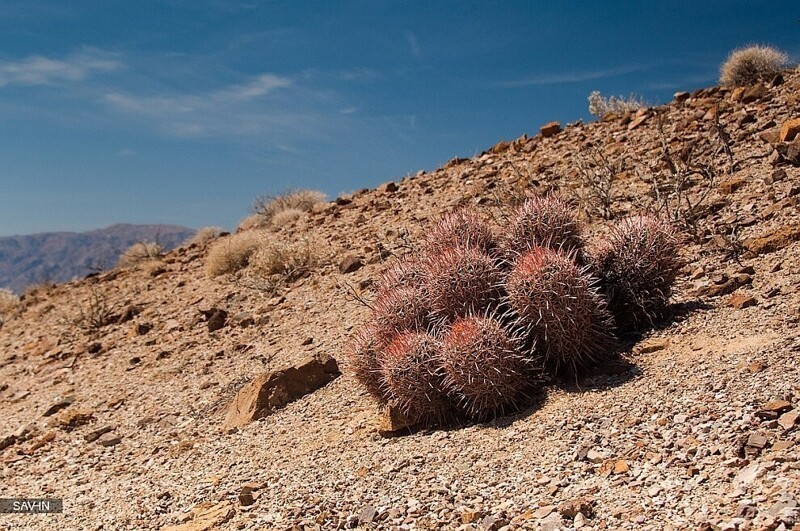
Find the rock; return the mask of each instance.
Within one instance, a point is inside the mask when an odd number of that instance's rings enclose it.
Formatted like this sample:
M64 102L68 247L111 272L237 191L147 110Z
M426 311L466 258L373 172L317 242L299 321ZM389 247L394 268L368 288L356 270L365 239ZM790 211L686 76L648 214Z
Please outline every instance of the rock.
M362 525L369 524L373 523L377 516L377 511L375 507L368 505L359 513L358 518L358 523Z
M736 483L747 485L752 483L756 478L760 476L763 471L759 463L753 463L740 470L740 472L735 476L734 481Z
M788 176L786 170L782 168L772 170L771 174L764 178L764 183L770 185L775 183L787 179Z
M778 423L784 430L788 430L795 426L800 418L800 414L796 410L794 411L787 412L779 416Z
M780 131L779 137L781 142L785 142L792 141L799 132L800 134L800 118L794 118L785 121L782 125Z
M792 406L790 402L785 400L774 400L767 403L761 408L760 412L767 412L774 413L776 417L780 414L791 410Z
M342 261L339 266L339 270L341 274L347 274L352 273L360 269L364 265L361 259L357 256L353 254L348 254Z
M383 407L380 423L378 429L379 434L383 436L394 436L401 432L407 432L416 425L416 421L407 417L397 409L388 405Z
M497 531L508 524L508 521L502 513L498 514L486 516L481 522L480 525L480 529L483 531Z
M207 321L207 326L209 333L219 330L225 326L228 315L227 311L213 307L207 310L199 310L205 317Z
M255 498L253 495L253 489L248 486L244 486L240 491L238 497L239 503L243 506L249 506L255 504Z
M51 405L43 414L44 417L48 417L53 415L58 412L68 407L75 402L75 397L69 396Z
M719 189L722 194L729 195L733 193L743 186L747 183L746 179L742 178L731 178L723 182L719 185Z
M738 288L752 283L752 278L750 275L742 273L743 274L737 274L719 284L712 285L705 290L707 295L711 297L725 295L732 293Z
M245 312L240 312L232 317L232 322L236 324L239 328L246 328L255 325L255 320L253 316L249 313Z
M161 531L209 531L221 528L222 525L231 519L234 516L235 512L232 502L225 501L215 504L208 502L202 503L192 509L191 516L191 521L178 525L161 527Z
M551 137L557 134L562 130L559 122L553 121L541 126L540 130L540 134L545 138Z
M107 432L102 435L97 441L101 446L107 447L111 447L121 443L121 438L115 434L111 432Z
M736 513L738 517L748 519L752 519L758 514L757 508L752 505L748 504L741 504L737 509Z
M640 344L638 349L640 353L645 354L651 353L663 350L669 347L670 343L670 339L660 338L656 338Z
M628 125L628 130L634 130L640 126L649 119L649 114L645 113L637 117L631 121Z
M511 146L511 142L506 141L502 141L497 144L493 146L490 150L491 153L496 154L501 153L508 150Z
M223 426L224 431L243 426L250 422L269 415L289 403L325 385L340 375L336 360L324 354L316 354L298 365L281 370L265 373L257 377L239 391L229 407Z
M686 92L676 92L674 95L674 100L677 102L683 102L690 98L690 93Z
M149 323L138 323L133 326L132 333L134 335L139 335L137 336L145 335L153 329L153 325Z
M751 433L748 437L746 444L746 446L760 450L766 447L768 443L768 439L762 435L755 433Z
M754 306L758 303L754 297L745 294L739 293L735 293L730 296L728 303L732 308L738 309L743 309L749 307Z
M377 191L385 193L393 193L399 190L399 186L395 182L389 181L378 186Z
M578 498L566 501L565 501L558 505L558 511L562 518L568 519L572 519L579 513L580 513L587 517L591 517L593 514L593 500L586 498Z
M546 517L551 514L555 509L556 511L556 506L552 505L546 505L539 508L532 512L531 517L537 520L542 519Z
M67 409L52 417L48 423L49 426L62 428L66 431L71 431L76 428L90 422L94 417L93 412L88 410L74 409Z
M746 104L754 102L762 99L769 95L769 89L762 83L758 83L750 87L745 90L742 96L741 101Z
M466 509L461 512L460 519L463 524L470 524L480 519L484 515L481 513L470 509Z
M743 241L743 245L747 250L756 255L770 253L784 248L794 242L800 240L800 224L793 224L784 226L770 233L760 237L748 238Z
M89 443L93 442L97 440L102 436L107 433L113 431L113 426L105 426L88 433L84 437L85 441Z

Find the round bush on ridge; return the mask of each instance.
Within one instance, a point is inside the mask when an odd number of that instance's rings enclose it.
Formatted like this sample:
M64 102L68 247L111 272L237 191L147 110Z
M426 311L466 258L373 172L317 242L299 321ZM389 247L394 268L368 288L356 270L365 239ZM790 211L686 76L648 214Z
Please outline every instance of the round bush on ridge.
M788 54L769 46L755 45L734 50L722 65L720 71L720 84L731 87L750 86L761 81L768 82L778 75L787 64L789 60Z
M483 317L469 317L455 321L444 337L441 352L441 366L444 373L444 386L459 408L472 418L482 419L511 410L526 397L526 391L531 388L531 360L520 352L518 342L511 338L501 324L495 319Z
M667 306L673 284L682 265L678 255L679 238L675 229L666 221L654 215L629 217L618 221L611 231L599 245L592 258L594 272L600 279L608 301L609 310L614 314L617 324L622 331L631 331L642 325L651 324L654 319L660 316Z
M460 316L483 313L499 303L503 279L503 275L493 259L478 249L465 247L454 247L435 254L429 254L424 261L425 266L423 280L425 293L429 300L433 321L439 323L449 322Z
M369 323L358 331L351 340L345 352L347 363L347 372L359 381L370 395L381 404L387 402L386 391L382 379L378 357L379 353L386 347L386 343L381 338L381 334L377 327L374 323Z
M509 300L519 325L535 343L535 347L544 357L545 363L556 371L576 372L580 368L584 368L606 359L612 354L617 343L612 331L614 326L603 299L597 292L594 279L578 266L570 256L562 252L544 248L535 248L519 258L508 279L507 286Z
M537 196L528 199L513 212L509 219L502 242L505 253L508 258L514 258L536 247L543 247L562 250L566 252L581 251L584 245L580 235L579 226L573 211L567 203L555 197L541 197Z
M483 216L475 209L471 207L462 207L441 216L441 218L427 234L425 238L425 247L428 252L434 254L456 247L474 247L492 256L497 247L495 235Z
M445 422L454 415L452 404L445 393L442 382L442 373L440 367L440 343L430 335L425 333L405 332L397 336L378 357L385 394L389 398L389 403L408 418L423 424L436 424Z

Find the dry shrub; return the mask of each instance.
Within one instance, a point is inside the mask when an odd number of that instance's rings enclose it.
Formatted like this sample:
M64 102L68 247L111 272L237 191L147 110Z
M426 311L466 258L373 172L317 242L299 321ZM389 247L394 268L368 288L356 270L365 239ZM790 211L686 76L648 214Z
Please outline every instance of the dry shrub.
M143 262L155 260L161 257L164 251L163 247L157 243L153 242L137 242L130 247L120 256L117 267L124 268L129 268L137 265Z
M261 243L261 236L259 232L248 231L235 234L215 241L210 247L206 261L206 272L211 278L226 274L234 273L246 267L250 261L251 257Z
M220 227L212 226L200 228L190 239L187 240L186 245L193 245L202 246L218 238L223 231Z
M13 310L15 310L19 304L20 300L14 293L6 289L0 288L0 321L4 317L9 316Z
M290 241L272 238L266 235L260 235L260 243L250 259L250 271L256 275L276 281L288 282L303 277L319 264L320 256L317 250L318 246L308 238L302 238Z
M273 227L278 228L285 226L297 220L305 214L305 211L295 208L290 208L277 213L272 217L271 224Z
M282 212L292 210L298 210L302 212L310 211L314 205L323 202L326 198L324 193L316 190L303 189L295 190L274 196L270 195L258 196L254 202L253 209L254 213L261 216L268 223L273 222L275 216Z
M622 115L646 107L644 100L636 95L632 94L625 98L612 96L608 98L602 96L599 91L592 91L588 97L589 105L589 112L593 115L601 119L608 114Z
M789 61L788 54L771 47L760 45L753 45L733 50L720 69L720 83L730 87L749 86L762 81L770 81L783 70Z
M269 221L262 214L256 213L247 217L240 222L236 230L237 233L255 230L269 226Z

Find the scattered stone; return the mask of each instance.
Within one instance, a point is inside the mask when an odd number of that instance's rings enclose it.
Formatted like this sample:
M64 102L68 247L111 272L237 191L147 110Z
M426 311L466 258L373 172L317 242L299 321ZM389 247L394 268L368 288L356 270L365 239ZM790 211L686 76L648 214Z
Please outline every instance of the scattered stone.
M502 513L487 516L481 521L480 526L481 531L498 531L509 523L508 521Z
M757 305L757 302L755 298L751 296L741 293L733 293L728 300L728 304L732 307L736 309L742 309Z
M376 519L377 515L377 511L375 507L368 505L359 513L358 518L358 523L362 525L369 524L373 523Z
M674 95L674 100L677 102L683 102L689 99L691 93L687 92L676 92Z
M461 512L460 519L463 524L470 524L479 520L484 515L481 513L470 509L466 509Z
M793 411L787 412L781 415L778 420L779 425L785 430L789 430L795 426L800 418L800 413L797 410Z
M732 178L723 182L719 185L719 189L722 194L728 195L732 194L738 190L748 182L743 178Z
M235 512L232 502L225 501L215 504L208 502L201 503L193 509L190 516L191 521L178 525L161 527L161 531L209 531L220 528L234 516Z
M407 432L416 425L416 421L407 417L397 409L387 405L383 407L378 431L381 436L393 436L403 432Z
M227 311L217 308L211 308L207 310L199 310L205 317L207 321L207 326L209 333L211 333L221 329L225 326L228 315Z
M97 440L102 436L107 433L113 431L113 426L105 426L88 433L84 437L85 441L89 443L93 442Z
M542 137L546 138L551 137L557 134L562 130L559 122L553 121L541 126L540 131Z
M555 509L556 511L556 506L552 505L548 505L537 508L532 514L532 518L539 520L544 518L551 514Z
M565 501L558 505L558 511L561 516L566 519L573 519L579 513L580 513L587 517L593 517L593 509L594 501L587 498L577 498L575 499Z
M360 257L353 254L350 254L345 257L340 264L339 268L340 274L347 274L352 273L360 269L364 264Z
M399 186L393 181L389 181L380 185L377 189L379 192L386 193L393 193L399 190Z
M248 486L243 486L239 493L238 498L240 505L245 506L249 506L255 504L255 498L253 495L253 489Z
M76 428L90 422L94 417L93 412L88 410L74 409L66 409L53 416L48 423L49 426L54 427L58 427L67 431L71 431Z
M69 396L51 405L43 414L44 417L49 417L68 407L75 402L75 397Z
M146 334L153 329L153 325L149 323L136 323L133 328L133 334L141 336Z
M759 100L764 99L770 93L768 88L762 83L757 83L757 84L747 88L744 92L741 99L742 103L752 103Z
M765 404L756 414L759 418L772 419L776 419L779 415L792 409L791 403L785 400L774 400Z
M652 339L639 345L639 352L643 354L651 353L663 350L669 347L671 341L667 338L655 338L657 339Z
M799 132L800 134L800 118L794 118L785 121L782 125L780 131L780 141L785 142L792 141Z
M297 365L286 369L265 373L257 377L239 391L229 407L223 426L224 431L245 425L250 422L269 415L289 403L325 385L340 375L336 360L324 354L316 354Z
M744 247L753 254L757 255L769 253L782 249L794 242L800 240L800 224L789 225L784 226L770 233L760 237L744 239L743 243Z
M760 434L754 433L750 434L747 440L746 446L760 450L766 447L768 443L768 439Z
M253 316L249 313L245 312L240 312L232 317L232 322L241 328L246 328L255 325L255 320Z
M111 447L121 443L121 438L112 432L108 432L101 435L97 441L101 446L107 447Z

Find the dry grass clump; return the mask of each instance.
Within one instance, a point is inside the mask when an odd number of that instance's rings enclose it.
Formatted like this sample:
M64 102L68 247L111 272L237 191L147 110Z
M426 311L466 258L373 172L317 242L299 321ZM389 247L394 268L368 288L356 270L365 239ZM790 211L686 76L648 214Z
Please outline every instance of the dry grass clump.
M124 268L129 268L147 261L156 260L161 257L164 251L163 247L157 243L153 242L137 242L123 252L118 261L117 267Z
M253 209L254 213L261 216L266 223L272 223L277 214L291 210L298 210L302 212L309 212L315 205L324 201L326 197L324 193L316 190L304 189L290 191L277 195L263 195L256 198L254 202Z
M224 232L222 228L214 226L208 226L200 229L189 239L185 242L187 246L193 245L202 246L219 237L222 232Z
M236 232L238 233L255 230L259 229L264 228L270 223L265 219L263 215L256 213L248 216L240 222L237 227Z
M261 233L253 231L248 231L235 234L215 241L210 247L206 261L206 273L211 277L215 277L236 272L246 267L250 261L251 257L261 244Z
M291 241L271 238L260 234L259 243L249 260L249 267L251 272L257 275L275 280L291 281L303 277L319 264L320 256L317 250L318 246L308 238L303 238Z
M769 46L759 45L753 45L733 50L722 65L720 71L720 83L730 87L749 86L762 81L770 81L783 70L789 61L788 54Z
M305 214L305 211L295 208L290 208L277 213L272 217L271 224L273 227L278 228L285 226L297 220Z
M632 94L625 98L612 96L608 98L602 96L599 91L592 91L588 97L589 105L589 112L593 115L601 119L609 114L622 115L647 107L643 99Z
M0 322L5 317L11 314L12 311L16 309L20 302L19 297L9 290L0 287Z

